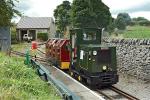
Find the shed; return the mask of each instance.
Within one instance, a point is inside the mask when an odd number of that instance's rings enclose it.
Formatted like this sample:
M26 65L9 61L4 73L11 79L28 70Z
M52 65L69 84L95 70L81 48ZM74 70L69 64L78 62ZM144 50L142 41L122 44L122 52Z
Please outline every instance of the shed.
M10 49L11 44L11 40L10 29L9 27L0 27L0 51L4 51L4 52Z
M36 40L37 38L37 33L48 33L48 36L49 38L54 36L54 34L56 31L55 25L54 21L52 17L22 17L18 23L17 26L17 34L18 38L20 41L24 39L23 38L24 34L29 34L29 36L32 36L33 40Z

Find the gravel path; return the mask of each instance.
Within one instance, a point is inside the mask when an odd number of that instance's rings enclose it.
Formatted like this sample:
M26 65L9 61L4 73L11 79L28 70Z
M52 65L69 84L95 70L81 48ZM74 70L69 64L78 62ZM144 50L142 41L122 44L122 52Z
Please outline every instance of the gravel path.
M119 74L119 83L115 85L115 86L124 91L131 94L131 95L135 96L141 100L150 100L150 82L146 82L138 79L136 79L133 77L121 74Z

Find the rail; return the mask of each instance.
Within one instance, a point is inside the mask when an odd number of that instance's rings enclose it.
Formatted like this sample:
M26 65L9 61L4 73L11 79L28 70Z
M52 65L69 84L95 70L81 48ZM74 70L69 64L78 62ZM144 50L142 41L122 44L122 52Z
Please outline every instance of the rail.
M117 93L119 98L117 99L121 99L134 100L141 100L137 98L138 97L132 96L132 95L121 90L113 86L110 87L106 89L109 89L106 91L109 91ZM105 99L112 100L116 100L116 97L115 99L116 95L110 95L106 92L105 94L105 89L103 90L96 90L97 92L105 97Z
M110 89L122 95L130 100L141 100L137 98L121 90L113 86L111 86Z
M11 50L10 55L11 53L19 56L24 57L26 56L26 54L18 51L15 51ZM29 55L32 59L39 60L44 62L48 61L44 58L35 56L32 55Z

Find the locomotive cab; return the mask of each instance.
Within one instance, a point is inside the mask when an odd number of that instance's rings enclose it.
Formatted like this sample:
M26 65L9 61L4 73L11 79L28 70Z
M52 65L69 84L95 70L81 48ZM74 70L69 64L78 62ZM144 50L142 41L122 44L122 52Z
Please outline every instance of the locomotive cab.
M83 76L85 75L90 78L88 78L88 82L89 84L105 86L106 85L111 85L117 83L118 81L117 69L116 64L116 48L114 47L109 46L93 45L84 45L82 46L81 47L79 61L79 66L78 68L76 67L80 73L78 74L84 74ZM90 80L91 79L93 80Z
M72 74L73 75L80 81L84 81L88 83L91 86L105 86L114 84L118 82L117 68L116 61L116 47L105 45L107 46L101 45L101 37L102 29L94 28L83 28L81 29L75 29L71 30L70 38L71 46L71 55L70 70Z

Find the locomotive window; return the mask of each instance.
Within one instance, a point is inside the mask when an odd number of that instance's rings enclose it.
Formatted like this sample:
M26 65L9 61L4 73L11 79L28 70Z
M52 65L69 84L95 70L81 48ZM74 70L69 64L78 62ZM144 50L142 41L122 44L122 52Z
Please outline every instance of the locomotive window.
M83 40L96 40L96 33L84 33L83 36Z

